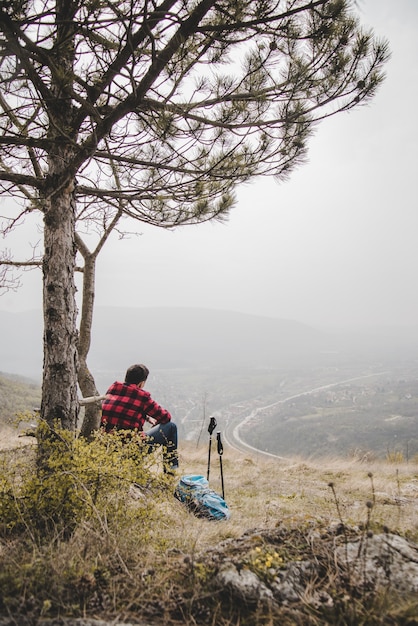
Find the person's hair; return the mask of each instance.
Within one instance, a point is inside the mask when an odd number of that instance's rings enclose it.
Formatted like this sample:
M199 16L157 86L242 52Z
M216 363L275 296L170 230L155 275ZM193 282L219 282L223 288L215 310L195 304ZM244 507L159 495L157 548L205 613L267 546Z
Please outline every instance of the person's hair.
M149 374L149 370L145 365L141 364L136 364L129 367L126 372L125 379L125 383L130 384L138 384L147 379Z

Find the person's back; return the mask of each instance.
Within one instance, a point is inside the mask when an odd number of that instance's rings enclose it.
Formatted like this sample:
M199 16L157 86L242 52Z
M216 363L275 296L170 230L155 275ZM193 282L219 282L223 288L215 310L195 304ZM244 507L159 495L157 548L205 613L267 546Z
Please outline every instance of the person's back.
M101 426L107 432L122 430L134 430L142 433L143 440L148 446L147 450L151 453L156 445L164 446L164 469L175 470L178 466L177 441L177 428L171 417L170 413L153 400L149 392L143 389L149 374L148 368L144 365L135 364L127 369L124 383L115 381L106 392L106 396L102 404L102 411ZM143 429L145 421L149 422L153 427L145 433Z
M102 424L108 432L114 429L135 429L142 432L145 421L150 421L149 418L153 418L156 423L164 424L171 420L171 414L154 402L149 393L134 383L129 384L115 381L106 392L106 397L102 404Z

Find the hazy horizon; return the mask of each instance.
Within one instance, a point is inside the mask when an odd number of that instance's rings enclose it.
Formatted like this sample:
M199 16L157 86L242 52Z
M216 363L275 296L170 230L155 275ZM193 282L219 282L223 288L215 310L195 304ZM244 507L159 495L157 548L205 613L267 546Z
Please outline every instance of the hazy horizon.
M351 362L358 367L386 361L405 363L416 359L418 340L417 325L410 330L403 326L397 329L379 328L342 331L328 331L294 321L218 310L172 307L128 308L98 306L95 311L92 333L92 341L88 358L89 367L95 378L107 372L110 378L122 376L130 362L145 362L154 370L188 368L224 368L237 367L282 368L339 367ZM38 309L19 313L0 310L0 372L40 378L42 370L43 350L42 313Z
M271 313L256 313L232 309L225 309L220 307L200 306L167 305L149 306L134 305L100 304L94 304L94 312L98 309L109 309L122 310L148 311L152 309L160 310L197 311L237 315L246 317L294 323L319 331L327 333L342 332L376 332L393 329L395 331L401 331L406 333L410 330L418 330L418 319L412 320L407 324L395 321L391 322L387 322L377 319L373 321L349 321L337 323L334 319L329 323L324 322L314 323L288 317L287 318ZM10 309L1 307L2 300L0 297L0 313L11 314L22 314L35 313L42 317L42 303L38 306L31 306L23 301L24 308L16 308ZM81 314L80 308L78 311L78 318Z

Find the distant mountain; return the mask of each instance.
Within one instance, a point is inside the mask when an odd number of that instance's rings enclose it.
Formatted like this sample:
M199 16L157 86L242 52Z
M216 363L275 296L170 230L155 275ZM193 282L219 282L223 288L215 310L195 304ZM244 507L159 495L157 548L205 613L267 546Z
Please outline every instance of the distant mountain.
M142 361L160 368L185 368L201 366L243 365L247 367L271 365L297 355L316 352L329 343L326 334L296 322L224 311L180 308L152 308L134 309L98 308L94 321L92 361L98 366L117 362L119 367L125 367L126 363Z
M329 346L327 334L296 322L224 311L180 308L135 308L97 307L94 317L92 344L89 360L92 369L123 371L130 362L145 362L158 369L227 365L264 366L315 352ZM40 379L42 363L42 320L40 311L13 313L0 311L0 370Z
M129 363L144 362L154 369L210 367L239 367L252 368L305 364L311 360L316 363L330 354L346 354L376 352L392 349L405 350L408 346L416 350L416 334L401 341L397 334L377 333L342 335L322 331L297 322L234 312L193 308L137 308L97 307L94 314L92 343L89 359L89 366L95 375L107 372L112 380L114 376L121 376ZM42 365L42 320L40 311L34 310L20 313L0 312L0 371L18 374L40 380Z

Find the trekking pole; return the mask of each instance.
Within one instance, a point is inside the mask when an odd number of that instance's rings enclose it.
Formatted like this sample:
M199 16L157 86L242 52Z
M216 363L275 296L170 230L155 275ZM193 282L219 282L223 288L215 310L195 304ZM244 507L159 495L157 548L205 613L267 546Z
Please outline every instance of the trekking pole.
M220 465L221 482L222 488L222 497L224 500L224 487L223 468L222 461L223 447L221 439L221 433L217 431L217 449L219 457Z
M210 466L211 456L212 434L216 427L217 423L215 418L211 416L210 421L208 428L209 436L209 441L208 460L207 475L207 479L209 482Z

